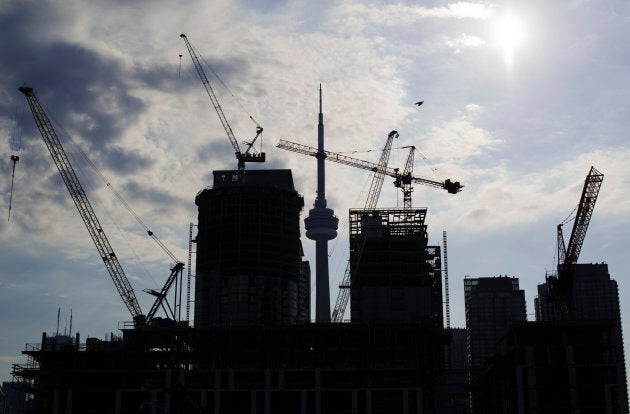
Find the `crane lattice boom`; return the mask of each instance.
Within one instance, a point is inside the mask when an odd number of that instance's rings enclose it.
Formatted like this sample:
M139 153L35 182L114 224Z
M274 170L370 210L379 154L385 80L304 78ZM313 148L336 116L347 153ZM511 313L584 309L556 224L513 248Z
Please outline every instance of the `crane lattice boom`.
M569 242L566 249L562 230L563 222L557 226L557 245L558 259L557 276L547 275L547 283L551 299L555 302L561 320L573 320L575 316L573 293L573 284L574 266L577 262L585 237L604 176L592 166L586 178L577 209L573 227Z
M369 192L366 200L365 209L372 209L376 208L382 187L387 166L391 151L392 144L394 138L398 138L399 134L395 131L391 131L388 135L387 140L378 163L374 170L374 174ZM351 269L350 261L348 261L346 269L340 287L336 303L331 316L331 321L336 323L342 322L349 299L350 295L351 279L353 274L356 274L356 269ZM357 251L355 254L357 258L355 267L357 266L365 244L365 238L359 241Z
M603 179L603 174L598 171L592 166L586 178L582 193L576 214L572 231L566 251L566 256L564 264L576 264L581 250L594 208Z
M100 223L70 162L54 129L51 122L37 98L32 88L24 86L18 89L25 95L38 128L70 194L101 257L120 295L132 316L135 322L143 323L144 319L134 291L121 265L118 260Z
M256 135L251 142L246 142L247 150L242 154L238 142L226 117L211 85L205 73L198 57L190 42L185 34L179 35L184 41L191 57L192 61L210 99L219 117L221 123L235 151L235 155L238 161L238 169L242 171L245 166L245 162L265 162L265 152L259 153L251 152L254 143L262 133L263 129L258 124L256 130Z
M375 163L347 156L342 154L329 151L324 151L325 158L330 161L371 171L379 171L379 165ZM453 182L448 179L443 182L417 177L407 177L411 182L437 188L444 189L453 194L458 193L464 187L458 182ZM318 157L318 149L313 147L285 140L280 140L276 147L314 157ZM384 167L381 173L395 178L399 178L400 174L396 168Z

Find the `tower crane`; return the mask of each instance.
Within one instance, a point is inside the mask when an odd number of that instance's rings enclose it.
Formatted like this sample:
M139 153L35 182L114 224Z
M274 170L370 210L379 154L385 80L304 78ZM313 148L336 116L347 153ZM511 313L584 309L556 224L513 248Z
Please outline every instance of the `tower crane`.
M413 190L412 183L412 177L414 160L415 146L402 147L410 149L402 174L396 176L394 183L394 185L402 190L403 194L403 208L406 210L412 208L411 195Z
M456 194L464 187L458 182L454 182L449 179L442 182L412 176L414 153L415 147L410 147L410 152L402 173L396 168L387 167L392 138L400 136L395 130L389 134L387 142L378 164L329 151L323 151L326 160L375 172L365 209L375 209L385 175L395 177L394 185L402 188L406 207L411 208L411 200L412 184L417 183L446 190L450 193ZM335 307L331 318L332 322L341 322L349 299L352 274L357 273L351 271L349 262L343 277ZM285 140L280 140L276 147L314 157L322 157L317 148ZM359 240L357 256L360 257L364 242Z
M91 237L118 292L129 311L136 327L142 327L150 324L158 310L162 308L168 292L177 276L182 271L184 264L178 261L171 269L171 273L166 283L160 292L155 292L156 299L149 313L145 316L142 312L134 291L95 213L48 116L31 87L23 86L18 89L25 95L37 126L44 141L82 219ZM152 232L148 231L149 235L154 237Z
M382 187L386 170L390 155L393 139L400 137L396 130L390 132L378 163L374 170L374 174L364 209L369 210L376 208ZM351 280L351 276L356 273L356 267L361 260L355 260L355 269L350 268L352 267L349 259L340 286L340 288L332 314L331 321L337 323L342 322L350 295ZM359 259L362 255L366 240L363 236L357 243L355 255Z
M555 301L562 320L574 320L573 286L574 266L577 262L594 209L604 175L592 166L586 177L580 200L576 208L574 223L568 245L565 247L562 227L570 220L568 219L557 225L557 245L558 255L557 276L547 275L547 283L551 298Z
M246 162L265 162L265 152L256 152L253 146L257 139L261 136L263 129L254 119L251 115L250 118L256 125L256 136L249 142L244 142L247 148L242 153L240 147L236 138L210 83L204 71L197 54L185 34L179 35L184 41L192 60L198 74L213 105L219 117L221 123L234 149L238 164L238 170L240 174L244 171Z
M458 182L454 182L447 178L444 182L432 180L426 178L414 177L410 173L406 176L399 173L399 169L390 167L386 167L381 170L383 174L394 178L400 180L401 184L405 182L420 184L432 187L447 190L450 194L455 194L461 191L464 186ZM326 160L370 171L379 171L379 165L371 162L355 158L339 153L328 151L324 151L324 155ZM306 155L318 157L318 149L313 147L285 140L280 140L276 146L279 148Z

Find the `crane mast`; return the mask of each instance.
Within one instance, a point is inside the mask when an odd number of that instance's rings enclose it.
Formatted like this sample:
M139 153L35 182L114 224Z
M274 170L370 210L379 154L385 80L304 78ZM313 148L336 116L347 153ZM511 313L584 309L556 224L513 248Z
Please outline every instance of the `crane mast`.
M143 325L145 320L133 289L116 255L113 250L105 233L67 156L49 118L37 98L31 87L23 86L18 89L25 95L38 128L80 215L123 301L137 325Z
M411 209L412 205L412 199L411 195L413 190L412 183L412 178L414 159L415 150L415 146L409 146L410 150L402 174L398 175L395 180L394 183L395 186L401 188L403 195L403 208L406 210Z
M238 169L241 173L244 170L246 162L265 162L265 153L250 152L255 142L262 134L263 128L256 124L256 135L251 142L246 143L247 147L246 151L242 153L237 140L219 102L211 85L204 71L197 54L185 34L179 35L184 41L197 72L212 103L214 108L218 115L221 123L235 151L235 155L238 162Z
M351 166L362 169L372 171L379 171L379 165L375 163L347 156L339 153L328 151L324 151L324 155L327 161L329 161ZM406 179L413 183L421 184L427 186L446 190L452 194L458 193L464 187L458 182L454 182L448 179L443 182L417 177L408 176ZM313 147L285 140L280 140L276 146L279 148L306 155L318 157L318 149ZM382 169L383 174L389 176L396 178L400 178L400 174L397 168L386 167Z

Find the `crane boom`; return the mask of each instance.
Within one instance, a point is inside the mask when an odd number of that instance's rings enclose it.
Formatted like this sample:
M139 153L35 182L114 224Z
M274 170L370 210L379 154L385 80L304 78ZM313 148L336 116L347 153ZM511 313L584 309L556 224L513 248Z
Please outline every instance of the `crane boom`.
M204 71L197 54L185 34L179 35L184 41L197 72L212 103L214 108L218 115L221 123L234 149L236 157L238 161L238 167L239 171L243 171L245 167L245 162L265 162L265 152L258 153L254 152L250 153L254 143L262 133L263 129L258 124L256 130L256 135L251 142L246 142L247 150L242 153L237 140L219 102L211 85Z
M547 275L547 283L550 296L556 304L561 320L574 320L575 314L573 295L573 284L574 266L577 262L585 237L603 179L603 175L592 166L586 177L580 200L578 204L573 227L569 242L565 249L562 227L566 221L557 226L557 241L558 263L556 276Z
M376 208L384 180L385 172L390 156L393 139L399 136L398 131L390 131L389 135L376 168L374 174L369 192L366 200L365 209L372 209ZM331 321L335 323L342 322L350 295L351 279L352 275L356 273L356 269L351 269L350 261L348 261L344 276L340 285L340 289L338 295L335 306L332 313ZM358 244L356 255L360 259L365 243L365 238L362 238ZM355 268L359 262L357 258Z
M31 87L24 86L19 88L26 98L31 110L37 126L71 196L100 255L123 301L136 323L144 323L145 320L133 289L121 265L118 260L73 168L66 154L50 120Z
M582 193L576 214L572 231L566 251L566 256L564 264L576 264L578 259L585 237L603 179L603 174L598 171L592 166L586 178Z
M329 151L324 151L325 158L330 161L371 171L378 171L380 167L375 163L347 156L342 154ZM436 188L444 189L453 194L458 193L464 187L458 182L452 182L449 178L443 182L417 177L407 177L412 182ZM315 157L318 157L318 149L313 147L285 140L280 140L276 146L279 148ZM401 177L397 168L385 167L382 170L383 174L396 178Z
M372 209L376 208L382 187L387 166L390 156L393 139L399 137L398 131L391 131L388 135L388 137L375 171L368 196L366 200L365 209Z

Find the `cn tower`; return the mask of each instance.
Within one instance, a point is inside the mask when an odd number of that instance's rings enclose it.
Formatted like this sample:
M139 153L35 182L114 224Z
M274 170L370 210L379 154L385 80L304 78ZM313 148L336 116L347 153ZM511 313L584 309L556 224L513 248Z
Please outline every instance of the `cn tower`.
M318 147L317 160L317 196L314 203L314 208L309 211L309 216L305 218L306 237L316 242L316 323L330 323L331 314L330 309L329 274L328 263L328 240L334 239L337 235L338 219L334 214L333 210L326 207L325 188L325 161L326 155L324 151L324 130L322 108L322 89L320 83L319 98Z

